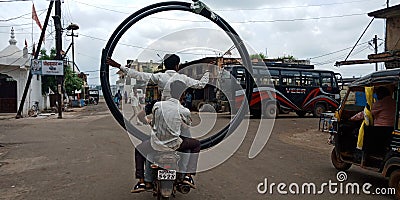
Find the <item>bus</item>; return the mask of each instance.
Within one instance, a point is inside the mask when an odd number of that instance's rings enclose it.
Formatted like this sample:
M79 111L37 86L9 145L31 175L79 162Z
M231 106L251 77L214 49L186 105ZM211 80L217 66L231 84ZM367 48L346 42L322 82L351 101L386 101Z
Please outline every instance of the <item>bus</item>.
M249 102L250 114L256 117L274 118L281 113L296 112L297 115L301 117L308 113L312 113L316 117L320 117L322 113L329 111L335 111L338 107L340 103L340 87L337 79L341 79L341 75L332 71L324 70L318 70L307 68L300 68L278 66L264 66L254 65L253 68L254 87L251 101ZM227 99L226 96L230 96L231 102L227 102L234 108L231 112L240 107L242 102L245 97L245 77L246 69L241 65L226 65L220 78L221 84L232 85L239 85L237 84L232 84L231 76L235 77L235 81L242 86L239 88L232 88L231 92L225 90L223 95L218 95L221 100L219 101L221 105L226 104Z

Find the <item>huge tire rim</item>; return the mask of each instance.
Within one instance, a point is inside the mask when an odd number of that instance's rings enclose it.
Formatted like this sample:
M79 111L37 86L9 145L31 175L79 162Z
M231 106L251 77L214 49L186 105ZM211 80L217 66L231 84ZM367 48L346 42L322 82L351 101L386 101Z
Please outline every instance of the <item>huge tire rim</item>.
M100 77L103 93L106 103L115 119L124 129L129 130L128 133L143 141L150 137L129 123L125 124L124 117L113 101L109 81L109 67L106 63L106 59L112 56L116 46L120 39L128 29L136 23L144 18L156 13L176 10L189 12L200 15L208 19L219 27L224 30L233 42L241 57L242 62L248 73L246 73L246 97L237 113L227 126L214 135L211 136L200 141L201 143L201 149L209 148L221 142L225 138L233 133L233 132L240 124L247 112L246 106L251 99L253 89L254 81L251 76L252 72L252 67L250 58L247 50L243 42L236 32L223 18L206 8L199 10L201 11L192 9L192 4L185 2L170 1L172 2L163 2L150 5L137 11L124 20L117 28L110 37L105 47L102 52L102 56L100 70Z

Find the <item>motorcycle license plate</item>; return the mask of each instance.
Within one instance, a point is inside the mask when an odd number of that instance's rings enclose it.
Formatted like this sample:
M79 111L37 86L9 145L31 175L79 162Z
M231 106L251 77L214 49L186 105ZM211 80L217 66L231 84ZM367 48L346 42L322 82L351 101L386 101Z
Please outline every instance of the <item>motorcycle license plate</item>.
M175 180L176 178L176 170L158 170L158 180Z

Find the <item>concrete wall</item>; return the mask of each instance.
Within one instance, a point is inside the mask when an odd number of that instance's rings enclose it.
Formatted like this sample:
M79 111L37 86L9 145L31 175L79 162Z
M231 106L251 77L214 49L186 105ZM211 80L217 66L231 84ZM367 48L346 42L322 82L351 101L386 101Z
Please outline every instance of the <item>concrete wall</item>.
M1 66L0 71L0 73L5 74L11 77L15 80L17 81L17 111L19 107L21 102L29 72L25 67L21 68L17 66ZM39 101L39 109L42 110L46 108L45 99L42 95L41 86L41 77L37 78L37 77L38 76L34 75L31 82L30 88L29 88L22 113L23 116L27 115L28 111L35 101Z

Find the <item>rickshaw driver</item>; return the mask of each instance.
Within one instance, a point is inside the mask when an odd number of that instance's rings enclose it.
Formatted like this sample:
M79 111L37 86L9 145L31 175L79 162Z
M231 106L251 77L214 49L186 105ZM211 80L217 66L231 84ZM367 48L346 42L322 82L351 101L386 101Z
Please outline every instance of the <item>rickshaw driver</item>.
M396 110L396 101L392 99L389 89L383 86L381 86L375 89L374 88L378 101L372 104L372 108L369 113L370 114L365 113L365 109L357 114L350 118L351 121L359 121L364 119L369 121L369 126L382 127L393 127L395 119L394 110ZM355 129L358 133L358 138L356 152L356 162L360 161L364 164L361 157L365 156L362 151L364 144L364 134L365 128L363 123L359 129ZM373 119L368 119L371 118Z
M383 86L379 86L375 91L378 101L373 104L371 111L373 118L373 125L376 126L384 126L389 127L394 125L395 119L394 110L396 110L396 102L391 96L389 89ZM355 121L363 120L364 118L364 111L361 111L349 119Z

